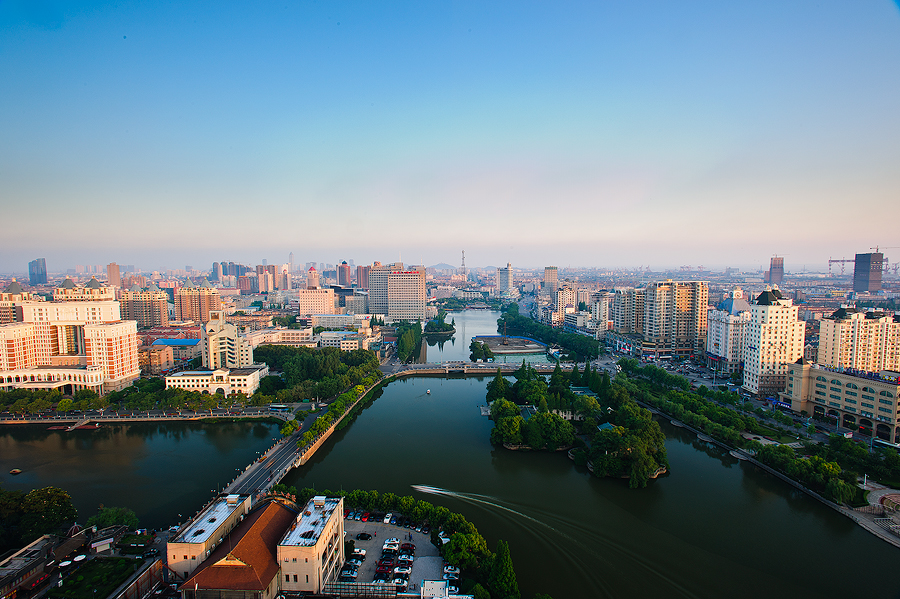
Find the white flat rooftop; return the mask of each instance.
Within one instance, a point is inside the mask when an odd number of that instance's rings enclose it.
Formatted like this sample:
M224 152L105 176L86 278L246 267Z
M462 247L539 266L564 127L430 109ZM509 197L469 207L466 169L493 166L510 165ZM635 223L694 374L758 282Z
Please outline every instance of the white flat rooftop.
M283 546L314 546L318 540L327 522L335 510L340 504L341 498L324 498L320 507L316 505L318 498L314 498L309 501L279 544Z
M226 497L219 497L198 515L190 525L171 542L178 543L202 543L209 539L233 512L241 508L245 496L231 495Z

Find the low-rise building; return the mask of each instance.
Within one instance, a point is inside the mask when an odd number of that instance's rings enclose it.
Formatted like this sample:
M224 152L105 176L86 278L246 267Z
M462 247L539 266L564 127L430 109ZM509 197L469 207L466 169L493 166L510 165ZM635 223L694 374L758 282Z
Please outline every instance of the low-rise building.
M196 338L178 339L159 338L152 342L151 347L163 346L172 348L173 354L173 359L178 361L189 360L193 359L201 355L201 340Z
M313 327L305 327L299 329L277 328L264 329L248 333L245 338L253 348L266 344L277 345L287 345L295 347L317 347L318 343L313 338Z
M209 504L167 544L167 559L169 569L181 580L186 580L224 539L243 519L250 510L251 502L251 495L229 495L217 497Z
M139 364L143 373L153 375L159 375L168 370L174 367L174 354L171 346L157 345L147 347L139 347L138 352Z
M879 438L892 443L900 443L900 373L889 371L874 373L819 365L801 359L789 366L787 390L780 394L784 402L789 403L794 412L835 419L840 426L869 435L873 432Z
M345 557L344 552L343 497L329 498L322 496L316 496L308 502L302 512L298 514L278 544L277 549L277 560L281 567L283 591L318 593L322 592L325 584L336 580Z
M250 396L258 389L261 378L268 375L268 365L256 365L251 367L230 369L225 368L201 371L188 371L171 374L166 376L166 388L178 388L192 391L223 394L228 395L240 393Z

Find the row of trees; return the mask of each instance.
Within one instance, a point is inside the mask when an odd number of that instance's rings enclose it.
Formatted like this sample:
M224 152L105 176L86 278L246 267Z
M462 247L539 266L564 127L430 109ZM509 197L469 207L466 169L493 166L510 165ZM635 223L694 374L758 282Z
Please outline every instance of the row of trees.
M302 506L315 495L344 496L346 508L386 512L399 512L417 523L429 525L432 529L432 541L450 564L457 566L477 582L471 593L478 599L520 599L520 593L508 545L504 540L498 541L497 552L491 552L484 537L478 532L477 528L462 515L424 500L418 500L411 496L402 496L391 493L379 493L374 490L333 491L326 489L321 493L311 488L296 489L295 487L278 484L273 487L273 493L286 495ZM450 538L446 545L437 537L441 531ZM549 595L537 595L534 599L550 599Z
M402 322L397 327L397 350L399 359L404 362L420 347L422 333L419 322L412 323Z
M601 352L599 342L591 337L576 334L566 333L556 328L541 324L528 317L519 315L519 308L517 304L513 303L507 307L498 321L498 332L533 338L549 345L558 345L567 351L571 359L578 361L597 358Z
M309 445L319 436L323 433L350 408L350 407L365 391L367 387L360 384L339 395L329 406L328 410L317 418L309 430L306 431L297 442L298 447L304 448ZM287 434L292 434L299 426L292 430ZM369 384L374 384L374 380Z
M764 444L744 438L741 433L761 434L765 431L756 418L741 413L727 405L735 401L734 393L719 391L709 391L703 387L695 393L684 392L680 388L684 386L673 380L681 377L660 378L651 366L635 367L634 361L624 359L619 362L623 372L628 372L635 376L652 375L641 381L625 381L642 399L670 415L726 444L755 452L758 460L838 503L854 501L860 494L855 482L863 472L882 482L891 483L900 480L900 456L894 450L877 450L870 453L865 446L839 435L832 435L826 446L806 442L800 454L787 445Z

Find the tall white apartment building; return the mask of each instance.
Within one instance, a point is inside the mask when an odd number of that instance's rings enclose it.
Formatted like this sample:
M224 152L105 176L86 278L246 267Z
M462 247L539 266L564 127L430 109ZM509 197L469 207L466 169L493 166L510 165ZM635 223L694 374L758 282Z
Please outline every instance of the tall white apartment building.
M202 358L204 367L213 369L224 368L232 369L249 367L253 365L253 345L238 333L237 326L226 322L226 311L211 311L209 320L201 330Z
M850 368L867 372L878 372L883 370L900 371L900 316L892 315L878 311L864 311L849 307L843 307L821 321L817 363L838 368Z
M792 304L792 300L783 298L778 289L763 291L751 307L750 320L746 327L743 355L744 365L743 388L751 393L767 396L784 391L787 381L788 366L803 356L805 333L805 324L798 319L798 308Z
M603 290L598 292L593 293L590 300L591 316L592 320L596 323L596 338L601 339L605 336L611 316L611 308L614 296L610 291Z
M577 294L576 290L568 285L564 284L562 287L558 287L555 293L554 302L554 306L558 312L565 312L566 306L570 306L577 311L578 304L577 301Z
M644 290L632 288L615 289L612 305L611 319L616 333L643 335L644 305Z
M500 294L512 288L513 284L513 278L512 274L511 263L507 263L506 267L499 267L497 270L497 293Z
M67 300L47 302L26 299L15 303L17 322L0 326L0 388L59 388L68 393L81 389L90 389L102 393L118 390L130 385L140 374L138 352L137 323L131 320L121 321L118 301L106 299L113 296L109 288L101 288L93 278L84 288L76 288L69 279L53 295Z
M743 297L743 290L735 289L729 298L723 301L715 308L708 311L707 319L708 323L706 349L707 365L711 368L728 374L738 372L741 368L744 339L751 314L751 306Z
M308 289L297 291L298 313L301 316L307 316L313 314L335 314L335 297L334 290L330 288L325 289L319 288Z

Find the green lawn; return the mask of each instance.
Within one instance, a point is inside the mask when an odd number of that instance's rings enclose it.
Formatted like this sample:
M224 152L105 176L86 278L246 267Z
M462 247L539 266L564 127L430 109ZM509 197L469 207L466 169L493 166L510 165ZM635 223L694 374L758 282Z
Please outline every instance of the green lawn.
M136 567L140 565L142 561L125 558L97 558L88 561L77 570L66 577L61 587L54 587L46 596L52 598L85 599L105 598L134 573Z

